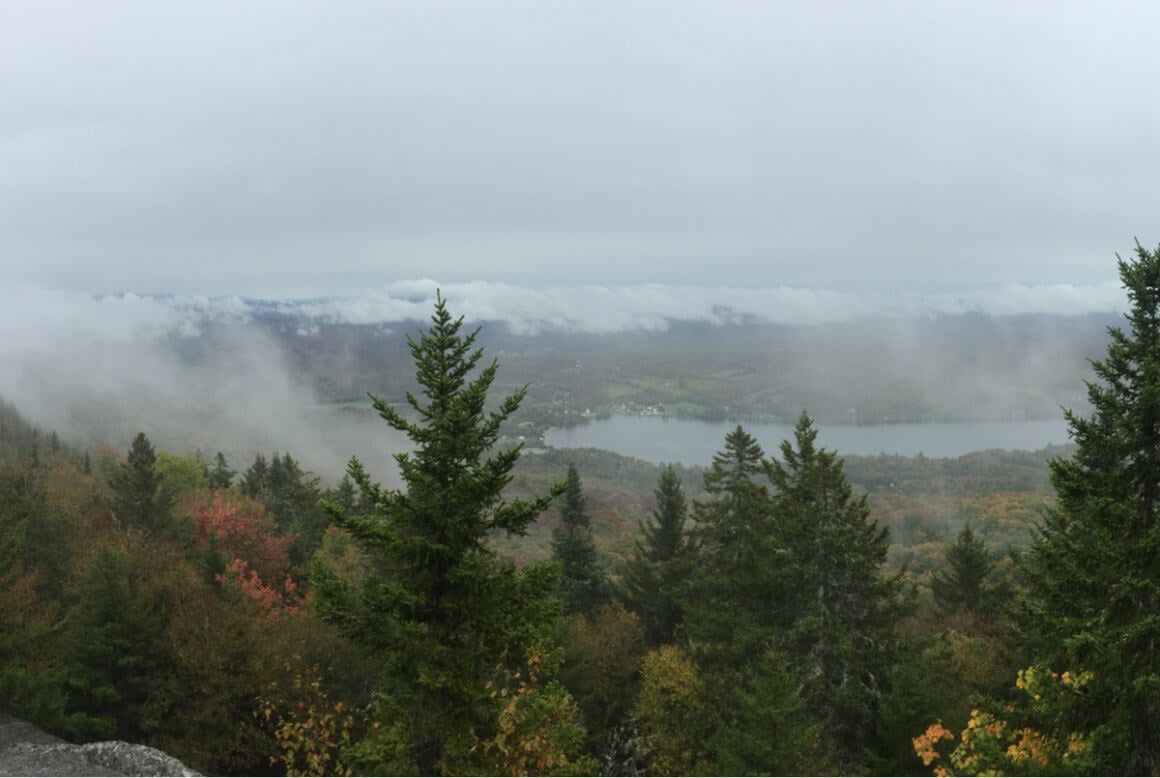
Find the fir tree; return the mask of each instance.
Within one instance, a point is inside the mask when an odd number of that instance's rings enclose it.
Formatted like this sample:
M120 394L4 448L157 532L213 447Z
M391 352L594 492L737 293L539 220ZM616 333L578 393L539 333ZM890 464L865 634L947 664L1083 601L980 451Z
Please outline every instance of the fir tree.
M145 612L133 591L131 563L124 551L102 544L95 552L83 579L80 601L73 616L70 649L67 656L69 701L78 735L85 738L139 740L145 735L140 709L153 685L152 672L157 669L163 625L152 615Z
M651 517L643 521L640 528L642 538L636 541L635 554L626 567L620 594L626 605L640 617L648 646L653 647L673 642L676 630L683 618L679 602L679 592L691 569L692 547L685 531L687 504L681 481L671 464L662 471L654 494L655 504Z
M327 496L328 500L345 513L351 513L356 512L357 500L358 496L353 482L350 478L348 474L344 474L338 485ZM367 512L364 510L358 512Z
M782 460L769 463L776 490L777 534L798 585L782 592L783 601L793 606L782 643L791 666L797 671L805 709L822 726L819 743L842 772L860 769L864 739L873 731L874 719L892 661L894 623L901 613L901 577L881 575L888 551L888 530L871 519L865 495L855 499L835 453L815 446L817 433L809 416L803 412L795 428L794 440L781 443Z
M761 653L774 630L785 622L782 592L793 591L797 586L778 546L779 540L774 531L773 507L768 484L768 466L759 443L740 426L726 436L725 449L714 456L713 464L703 477L708 499L693 502L694 528L692 534L697 547L695 567L679 598L688 637L698 643L701 651L717 655L715 660L730 665Z
M293 534L295 539L291 554L292 560L296 565L305 563L321 543L322 536L331 521L330 516L320 504L321 494L318 477L304 471L296 460L287 452L280 456L276 452L270 461L265 503L275 519L279 532L283 534Z
M150 536L173 529L171 515L174 499L172 492L166 486L156 467L157 457L153 447L142 431L134 439L130 448L127 462L122 464L119 472L111 484L114 493L113 510L115 521L122 529L136 529Z
M468 764L489 752L480 742L505 742L497 729L502 709L497 706L497 690L527 666L549 668L551 633L560 614L553 566L529 566L520 571L499 559L487 541L494 530L523 535L529 523L550 504L551 497L505 501L502 497L520 449L493 451L502 423L517 409L525 391L510 394L495 411L485 412L486 397L498 368L494 361L471 378L483 354L474 345L479 330L465 336L439 296L430 328L409 343L425 401L408 392L407 399L418 420L412 422L383 400L372 395L373 407L390 426L407 434L415 444L414 452L395 455L405 490L388 490L375 483L357 459L352 459L348 473L375 510L369 515L355 515L329 504L335 523L352 534L374 561L375 569L361 582L346 581L319 563L313 573L318 611L382 662L384 674L374 710L376 727L352 752L361 769L371 772L434 773L489 769ZM538 700L562 702L556 687Z
M228 489L232 484L233 478L236 474L236 471L229 468L227 461L224 455L219 451L215 456L213 469L209 471L208 483L211 490L219 490Z
M590 614L609 598L608 584L599 563L579 476L575 466L569 465L563 493L560 500L559 523L553 530L553 560L561 565L560 592L565 614L581 613Z
M959 610L966 610L983 616L992 610L994 603L993 592L986 580L994 565L981 538L976 537L968 523L960 532L951 546L946 549L946 567L933 576L931 587L936 606L945 613L952 613Z
M1128 296L1127 330L1109 327L1110 341L1105 359L1091 362L1097 380L1088 383L1088 399L1093 410L1091 417L1065 413L1076 448L1075 456L1051 461L1051 478L1058 497L1057 507L1047 512L1043 527L1021 566L1029 589L1018 610L1023 645L1041 662L1060 672L1091 674L1083 694L1057 716L1064 732L1071 730L1092 734L1101 772L1111 774L1153 774L1160 770L1160 669L1160 525L1156 518L1160 496L1160 248L1150 252L1137 243L1135 259L1117 258L1120 277Z
M265 457L260 453L255 456L254 461L243 475L240 484L241 489L244 495L256 500L265 501L268 493L270 476L268 463Z
M0 711L33 721L46 729L62 725L64 700L59 668L44 661L56 630L51 620L31 618L14 611L5 595L36 579L27 569L26 559L38 556L41 550L28 542L29 528L44 521L48 512L43 493L28 493L28 480L17 468L0 465ZM39 606L51 614L51 607L43 601ZM55 537L53 541L60 544L61 538Z

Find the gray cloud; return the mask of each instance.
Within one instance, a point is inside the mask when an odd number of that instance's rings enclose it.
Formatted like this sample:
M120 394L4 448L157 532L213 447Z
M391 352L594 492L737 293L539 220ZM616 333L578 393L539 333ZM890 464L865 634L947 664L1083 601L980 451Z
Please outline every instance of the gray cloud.
M673 321L723 324L750 321L795 325L841 323L881 317L906 320L935 315L952 315L974 312L998 316L1025 314L1079 315L1123 310L1125 300L1120 286L1114 283L1083 286L1064 284L1040 285L1009 284L959 293L900 293L892 294L789 287L750 288L649 285L554 287L535 289L500 283L479 282L442 284L432 279L403 281L355 296L306 301L287 301L277 307L283 312L330 323L369 324L427 320L439 288L452 310L472 321L500 321L518 335L547 331L609 333L636 330L666 330Z
M1154 142L1160 111L1151 74L1158 6L1143 2L924 3L598 2L548 4L507 0L481 4L275 2L171 4L46 2L0 9L0 279L78 290L287 296L348 294L419 276L547 288L585 285L866 288L890 294L1008 284L1099 285L1115 279L1111 255L1146 233L1160 207Z

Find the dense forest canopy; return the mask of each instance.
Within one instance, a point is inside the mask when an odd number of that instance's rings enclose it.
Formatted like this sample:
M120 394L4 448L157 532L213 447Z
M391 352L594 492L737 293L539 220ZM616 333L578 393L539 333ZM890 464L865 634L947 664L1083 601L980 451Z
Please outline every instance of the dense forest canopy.
M531 390L496 391L500 367L440 297L428 328L405 341L416 374L398 402L372 394L369 404L385 428L408 438L388 479L355 457L341 478L321 478L287 450L263 450L239 460L213 448L184 453L156 446L148 429L115 447L81 448L0 403L0 708L73 740L119 738L156 745L203 772L231 774L691 774L1154 773L1160 750L1152 724L1160 701L1155 653L1160 430L1160 252L1143 249L1118 265L1131 306L1126 327L1109 330L1107 357L1093 362L1085 412L1067 415L1075 444L1032 453L984 451L958 458L846 457L817 445L817 421L803 412L790 439L768 449L737 425L708 467L661 466L604 452L530 447L518 415Z

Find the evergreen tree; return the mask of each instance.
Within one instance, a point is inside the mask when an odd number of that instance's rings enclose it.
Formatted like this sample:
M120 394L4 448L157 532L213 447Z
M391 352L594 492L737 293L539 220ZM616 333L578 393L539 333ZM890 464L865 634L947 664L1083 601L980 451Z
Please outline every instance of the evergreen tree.
M1062 731L1076 730L1092 735L1101 773L1130 775L1160 772L1160 664L1160 524L1157 519L1160 490L1160 248L1150 252L1137 243L1135 259L1117 258L1120 277L1128 295L1127 329L1112 327L1106 358L1091 363L1097 380L1088 384L1088 399L1093 410L1091 418L1065 413L1077 449L1073 457L1051 461L1051 478L1058 497L1057 507L1046 514L1044 525L1021 566L1028 588L1018 614L1024 647L1050 668L1072 674L1090 673L1090 680L1068 708L1057 712Z
M824 762L825 756L817 752L816 743L823 733L818 725L810 722L805 714L798 692L798 679L783 657L776 650L770 649L752 663L733 691L734 703L722 723L709 739L709 747L713 754L713 775L796 775L827 774L833 772Z
M361 583L345 580L319 562L313 573L318 611L381 661L384 672L374 711L376 726L353 752L360 769L370 772L441 773L484 769L477 761L492 753L509 753L508 730L498 729L523 704L543 703L562 714L573 707L552 684L541 693L527 687L501 707L499 694L531 667L534 684L551 666L551 636L559 614L554 567L532 565L520 570L498 558L487 541L494 530L523 535L529 523L550 504L551 497L505 501L502 497L520 449L493 451L502 423L517 409L525 391L510 394L495 411L485 412L486 395L497 373L494 361L471 378L483 354L474 345L479 330L461 336L462 319L454 320L439 296L430 328L409 343L425 402L409 392L406 397L418 420L411 422L385 401L372 395L373 405L387 424L411 437L416 450L395 455L406 490L388 490L375 483L356 458L347 472L375 508L371 515L355 515L329 504L335 523L352 534L374 560L374 569ZM568 743L574 740L575 724L562 722ZM536 734L553 743L552 732Z
M805 745L816 741L795 677L797 669L778 645L793 622L805 571L794 563L770 487L771 464L756 440L740 426L726 436L726 444L704 476L708 499L693 502L695 556L692 572L678 602L685 615L684 629L702 681L702 701L709 730L705 747L710 753L714 771L764 772L768 770L796 771L798 767L816 762L817 754L801 752Z
M559 524L553 529L552 538L553 560L561 565L560 592L565 614L581 613L590 614L601 604L610 599L606 577L600 567L579 476L575 466L569 465L559 512Z
M662 471L655 492L655 505L651 517L643 521L640 528L642 538L636 541L635 554L626 567L620 594L625 603L641 620L647 643L651 647L673 642L676 630L683 618L679 602L679 591L690 573L693 549L685 531L687 504L681 481L671 464Z
M350 478L348 474L344 474L337 487L330 491L326 497L329 501L346 513L356 512L358 495L353 482ZM367 512L364 510L358 512Z
M28 542L29 529L44 520L48 512L43 493L28 493L28 480L17 468L0 465L0 711L33 721L44 728L61 727L64 713L64 696L61 688L59 668L45 663L46 649L55 629L51 606L43 601L38 604L46 618L29 618L12 607L15 593L22 588L29 589L37 577L27 570L26 560L41 551Z
M275 453L270 461L265 503L275 519L280 534L294 534L295 540L291 552L292 560L296 565L305 563L321 543L323 533L332 520L320 503L321 495L318 477L304 471L296 460L287 452L281 455Z
M131 564L127 554L103 543L96 551L84 576L80 602L73 617L71 641L67 660L68 672L69 705L78 731L72 734L88 739L118 739L140 741L146 733L140 710L155 680L150 677L160 662L159 649L164 624L145 611L133 592Z
M149 536L172 530L172 511L174 496L164 483L157 469L157 456L152 445L144 433L140 431L134 439L125 462L111 484L114 493L113 508L114 518L118 526L124 529L136 529Z
M240 484L241 489L244 495L256 500L263 501L267 498L270 477L268 464L265 457L259 452L253 462L243 475Z
M795 428L794 441L781 444L782 461L770 462L771 477L777 488L775 506L779 534L797 585L781 594L794 609L781 642L791 666L797 671L806 712L821 725L820 743L842 773L859 769L866 737L873 731L874 719L892 661L894 623L901 613L901 577L881 575L888 551L888 530L871 519L865 496L854 498L835 453L815 446L816 432L808 415L803 412Z
M960 532L953 543L946 551L946 564L944 569L934 574L931 585L936 606L945 613L952 613L959 610L967 610L980 615L989 614L993 605L993 593L986 580L994 565L981 538L976 537L968 523Z
M229 468L227 461L224 455L219 451L215 456L213 469L209 471L209 488L214 491L228 489L232 484L233 478L237 472Z
M768 466L759 443L740 426L726 436L725 449L714 456L713 464L703 477L708 499L693 502L694 528L692 534L697 547L695 567L679 598L688 637L700 646L700 652L717 655L714 661L732 666L762 653L775 630L786 623L788 611L782 605L786 594L801 586L793 578L775 532L772 500L768 486Z

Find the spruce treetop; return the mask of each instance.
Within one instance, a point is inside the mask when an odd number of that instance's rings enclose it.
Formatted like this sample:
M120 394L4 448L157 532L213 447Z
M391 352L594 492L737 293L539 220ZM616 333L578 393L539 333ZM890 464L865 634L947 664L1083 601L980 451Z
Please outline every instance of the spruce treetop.
M143 432L139 432L132 442L127 459L111 483L114 493L113 509L116 522L122 529L135 528L149 535L168 527L174 498L171 492L164 484L161 474L156 469L157 455L149 439Z
M390 426L409 435L416 450L395 455L405 488L388 490L374 481L356 457L351 460L347 473L362 498L354 502L350 482L344 488L346 505L333 501L325 504L336 525L351 534L369 557L371 569L362 581L349 581L319 562L312 573L318 612L384 663L384 682L375 700L375 728L353 753L361 770L386 774L496 772L478 762L485 753L479 741L497 735L497 684L507 684L531 663L549 670L554 658L553 629L560 610L554 565L532 565L520 570L499 559L487 540L494 529L520 535L561 489L533 500L503 498L521 447L495 451L501 424L518 408L524 389L505 397L496 411L486 411L487 394L496 374L495 361L477 371L483 352L474 345L478 332L461 333L463 318L453 319L439 294L429 329L408 340L421 392L405 395L417 419L407 418L383 399L370 394L374 408Z
M1160 526L1156 519L1160 494L1160 248L1150 252L1137 242L1135 257L1125 260L1117 255L1117 266L1130 305L1125 328L1110 327L1106 357L1091 362L1096 380L1087 383L1091 417L1065 412L1076 447L1074 456L1049 463L1059 504L1046 512L1042 528L1020 565L1028 589L1020 599L1018 624L1023 647L1052 669L1091 673L1093 680L1073 705L1057 714L1069 730L1093 734L1098 773L1151 774L1160 769L1160 735L1153 724L1160 705L1160 623L1155 615L1160 611Z
M981 538L976 537L968 522L946 550L946 568L933 576L931 587L936 605L943 611L949 613L961 608L982 614L988 611L991 605L991 594L986 579L994 565Z
M565 613L593 613L598 606L608 600L609 587L597 553L578 472L574 465L570 465L566 476L559 513L560 519L552 534L553 559L561 564L560 592Z

